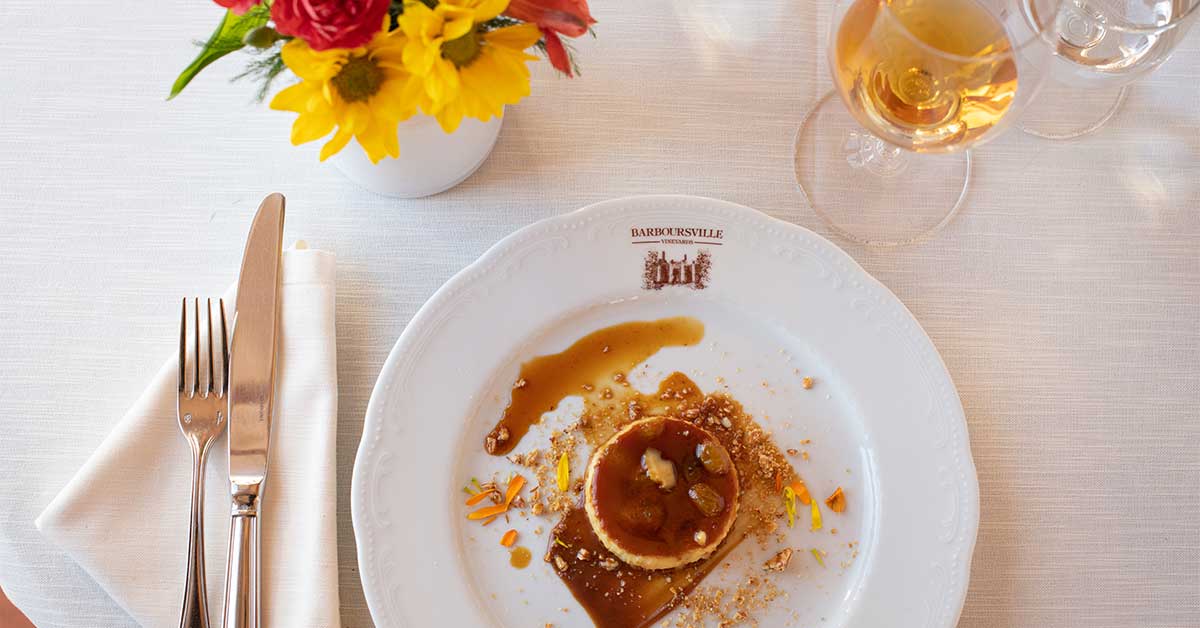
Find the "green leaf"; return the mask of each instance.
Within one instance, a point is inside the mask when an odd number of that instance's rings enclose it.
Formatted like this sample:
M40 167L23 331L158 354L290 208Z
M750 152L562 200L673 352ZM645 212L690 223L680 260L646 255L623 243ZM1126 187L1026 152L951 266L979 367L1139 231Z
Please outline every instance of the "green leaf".
M252 8L240 16L230 12L226 13L209 39L203 45L200 53L187 68L182 71L172 86L168 100L178 95L200 71L215 61L228 54L244 47L243 37L250 31L267 23L270 17L269 8L263 3Z

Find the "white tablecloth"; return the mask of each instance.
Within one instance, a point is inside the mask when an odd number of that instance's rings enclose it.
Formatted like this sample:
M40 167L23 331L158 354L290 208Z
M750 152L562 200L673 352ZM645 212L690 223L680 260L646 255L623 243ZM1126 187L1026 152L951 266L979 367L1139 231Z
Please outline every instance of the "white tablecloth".
M793 181L792 139L799 120L829 85L822 50L830 7L794 0L594 1L598 38L578 41L583 77L569 82L537 69L533 97L510 110L498 146L484 168L458 188L430 199L401 202L365 193L316 160L316 146L293 149L286 143L291 117L250 103L250 86L227 84L241 60L220 62L173 103L161 98L220 14L205 0L129 2L3 0L0 4L0 356L0 586L40 627L121 628L132 623L68 558L37 535L32 520L102 440L172 349L180 296L218 294L237 269L248 219L264 192L280 190L289 196L287 238L303 237L338 254L339 468L339 548L344 626L370 626L358 579L348 497L352 460L375 375L394 340L423 301L448 277L514 228L602 199L636 193L677 192L723 197L824 232ZM1075 143L1049 143L1012 132L976 153L976 182L963 215L933 242L897 251L847 250L912 308L945 358L965 404L982 491L982 525L962 627L1179 627L1200 625L1200 114L1200 37L1193 34L1173 60L1135 90L1109 129Z

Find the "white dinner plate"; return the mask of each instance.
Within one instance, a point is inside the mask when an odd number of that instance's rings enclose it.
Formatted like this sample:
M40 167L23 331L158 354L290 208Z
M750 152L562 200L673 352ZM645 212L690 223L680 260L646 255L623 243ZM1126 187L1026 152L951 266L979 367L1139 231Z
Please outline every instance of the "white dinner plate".
M502 413L522 361L558 351L592 331L620 322L687 315L704 322L705 338L697 346L664 348L630 375L633 386L650 391L665 374L682 369L706 392L724 390L740 400L782 448L803 448L810 457L790 459L818 499L843 486L850 505L842 515L826 511L823 530L811 532L807 521L787 531L787 545L802 550L785 572L769 576L785 595L754 615L761 626L950 627L956 624L965 597L979 518L978 489L963 410L950 376L927 335L900 301L835 245L805 229L728 202L685 196L646 196L607 201L529 226L504 239L440 289L406 327L383 367L371 399L353 474L352 507L362 585L373 617L379 627L591 626L587 616L541 557L552 519L529 518L485 528L466 519L461 488L468 478L519 469L504 459L483 454L482 441ZM755 570L773 549L743 542L713 582ZM506 527L514 527L536 558L528 569L517 571L497 541ZM580 411L582 403L563 403L541 430ZM825 552L823 567L810 554L812 548ZM669 273L650 272L667 260ZM800 384L806 375L815 381L810 390Z

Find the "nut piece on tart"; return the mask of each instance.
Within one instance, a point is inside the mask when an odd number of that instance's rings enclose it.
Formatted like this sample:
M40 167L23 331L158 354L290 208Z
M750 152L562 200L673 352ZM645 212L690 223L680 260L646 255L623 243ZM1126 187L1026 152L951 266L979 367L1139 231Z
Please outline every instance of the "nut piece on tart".
M585 489L585 509L591 526L605 547L627 564L646 569L671 569L692 563L710 555L726 537L735 519L738 507L739 487L737 472L727 451L712 434L690 422L670 417L658 416L635 421L618 432L595 453L588 466Z

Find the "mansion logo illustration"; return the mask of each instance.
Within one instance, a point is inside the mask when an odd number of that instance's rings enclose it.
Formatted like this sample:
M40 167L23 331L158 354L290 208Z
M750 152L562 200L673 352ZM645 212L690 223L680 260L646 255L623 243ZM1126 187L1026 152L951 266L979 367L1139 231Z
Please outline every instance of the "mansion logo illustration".
M643 278L644 289L660 290L667 285L680 285L699 290L706 288L711 264L711 256L707 250L700 250L690 262L687 254L683 255L682 259L668 259L666 253L653 251L648 252L645 259Z
M690 252L675 253L676 245L692 245L703 244L717 246L723 245L723 230L718 229L691 227L650 227L631 229L632 245L673 245L673 253L669 256L666 250L655 247L645 253L642 280L643 288L649 290L660 290L668 286L677 286L700 290L706 288L709 282L712 259L711 253L705 248L694 249Z

